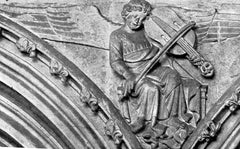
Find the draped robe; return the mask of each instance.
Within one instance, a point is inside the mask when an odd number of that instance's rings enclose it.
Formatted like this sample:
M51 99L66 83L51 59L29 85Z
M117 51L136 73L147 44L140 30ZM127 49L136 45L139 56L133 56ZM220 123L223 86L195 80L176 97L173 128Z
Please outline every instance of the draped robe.
M184 120L184 115L187 111L186 103L185 101L181 78L178 72L169 67L161 66L161 64L157 64L136 86L134 90L134 94L129 98L133 101L131 105L136 113L137 117L145 118L143 120L153 122L165 120L171 117L176 117L180 119ZM129 78L131 74L138 75L140 74L152 58L155 56L159 49L151 43L145 33L144 29L133 33L129 33L125 31L123 27L112 32L110 38L110 64L113 70L125 80Z

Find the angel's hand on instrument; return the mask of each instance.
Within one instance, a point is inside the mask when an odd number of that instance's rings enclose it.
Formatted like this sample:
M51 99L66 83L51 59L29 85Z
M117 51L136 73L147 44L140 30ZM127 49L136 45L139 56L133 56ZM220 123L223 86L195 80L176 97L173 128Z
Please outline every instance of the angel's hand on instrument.
M132 76L127 79L126 80L124 84L125 91L124 92L124 96L126 96L130 94L134 91L136 81L134 80L136 80L136 76L134 75L130 75Z

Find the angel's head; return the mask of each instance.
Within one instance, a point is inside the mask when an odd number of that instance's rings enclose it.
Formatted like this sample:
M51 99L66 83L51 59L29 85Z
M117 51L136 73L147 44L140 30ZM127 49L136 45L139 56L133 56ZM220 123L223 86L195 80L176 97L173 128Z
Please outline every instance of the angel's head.
M130 0L130 2L124 5L123 9L121 14L125 22L125 23L130 29L135 30L142 26L143 22L146 18L151 12L152 8L149 2L148 2L144 0Z

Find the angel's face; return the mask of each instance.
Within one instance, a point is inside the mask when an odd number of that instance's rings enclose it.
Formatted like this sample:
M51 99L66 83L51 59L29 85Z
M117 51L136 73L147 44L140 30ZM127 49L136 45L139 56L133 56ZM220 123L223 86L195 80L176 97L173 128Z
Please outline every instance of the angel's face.
M144 20L145 20L146 16L146 15L147 14L142 11L133 11L129 13L126 19L126 24L131 30L135 30L139 29L142 25Z

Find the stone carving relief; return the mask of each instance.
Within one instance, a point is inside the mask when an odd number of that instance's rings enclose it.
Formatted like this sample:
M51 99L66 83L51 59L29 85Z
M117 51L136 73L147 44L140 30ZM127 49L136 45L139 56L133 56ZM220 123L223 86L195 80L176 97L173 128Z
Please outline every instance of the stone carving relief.
M193 47L195 41L194 37L194 33L191 29L195 24L191 22L185 23L173 12L156 8L153 11L150 4L144 0L137 1L132 0L124 6L121 14L125 22L120 28L112 32L110 36L110 64L113 70L122 78L122 82L118 87L119 99L121 106L122 115L129 124L133 132L137 134L140 139L147 144L151 144L151 148L180 148L186 138L194 129L200 117L201 110L190 109L193 102L195 109L200 109L200 101L202 100L199 95L195 100L185 97L184 89L189 88L188 85L194 86L200 84L188 79L185 80L192 83L185 84L178 72L172 68L163 64L161 57L167 53L171 53L177 44L182 51L181 55L185 54L192 64L198 67L204 77L212 77L214 73L213 65L204 59ZM195 87L194 96L201 93L201 85ZM151 32L152 28L156 27L156 24L160 31L156 32ZM170 13L167 19L161 14ZM174 28L170 27L175 24Z
M50 72L51 74L59 76L59 78L60 78L62 82L66 83L68 75L69 75L68 70L67 72L66 68L63 67L62 64L61 64L57 61L53 59L52 59L50 63Z
M232 112L236 111L236 110L240 105L240 88L237 88L234 94L227 100L225 104L227 104L225 105L230 108L228 109Z
M27 39L23 37L22 38L18 38L20 39L16 42L16 45L21 52L23 52L28 53L30 57L35 57L36 55L36 45Z
M201 136L199 136L199 140L202 141L208 141L214 137L215 137L216 133L218 132L221 127L221 124L220 123L216 124L215 125L213 121L212 121L207 124L205 125L207 126L205 130L202 132Z
M226 14L226 9L233 6L223 5L217 8L197 5L189 7L155 3L151 4L144 0L132 0L111 6L110 13L95 4L87 6L69 5L65 4L60 6L53 7L43 4L37 14L28 8L20 7L17 11L9 6L1 5L0 9L11 18L27 28L54 46L69 59L77 65L109 98L130 128L141 144L143 148L156 148L163 149L167 148L180 149L190 135L199 128L198 126L205 117L207 112L225 90L221 90L224 86L224 80L219 74L226 63L232 63L233 76L228 79L232 81L240 72L237 68L237 61L225 62L221 68L218 64L221 51L217 54L218 61L214 59L214 51L209 52L209 48L219 49L208 44L214 42L221 44L230 39L234 39L240 34L238 17L231 14ZM197 137L197 142L208 142L219 133L224 122L230 114L226 112L226 118L212 118L204 123ZM117 123L118 121L105 114L104 122L106 135L119 147L126 138ZM91 93L92 89L82 87L80 99L96 114L102 110L101 106L105 104L102 99ZM55 59L50 59L49 67L51 74L56 76L66 83L71 76L67 68ZM36 45L29 40L22 37L16 43L17 48L31 57L37 57ZM229 108L230 112L239 108L239 95L237 90L230 99L225 102L224 108ZM233 23L226 21L228 15L232 17ZM220 80L222 84L217 84L216 80Z
M119 145L122 141L123 134L122 133L119 128L113 120L108 120L107 124L106 122L105 133L114 140L115 144Z

